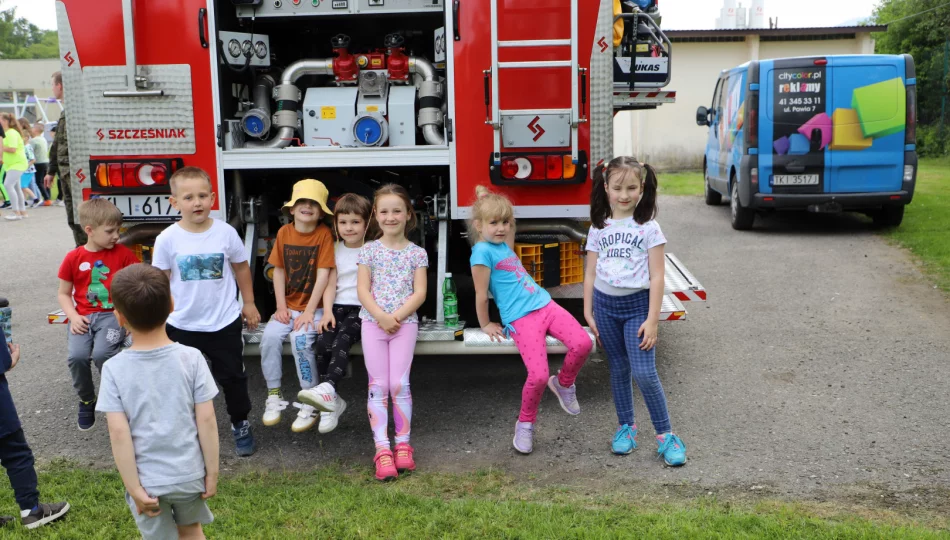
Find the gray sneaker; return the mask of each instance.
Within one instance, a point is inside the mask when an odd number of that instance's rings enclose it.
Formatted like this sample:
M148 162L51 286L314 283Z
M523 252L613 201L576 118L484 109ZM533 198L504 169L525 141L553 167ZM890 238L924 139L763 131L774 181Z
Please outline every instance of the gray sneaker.
M516 429L513 441L513 446L515 450L523 454L530 454L533 450L533 423L529 422L519 422L516 423Z
M576 415L580 414L580 407L576 398L576 385L572 385L567 388L562 387L559 383L556 375L550 377L547 386L557 397L563 410L571 415Z
M34 529L56 520L60 518L68 512L70 508L69 504L65 502L50 504L40 503L31 511L21 511L21 523L28 529Z

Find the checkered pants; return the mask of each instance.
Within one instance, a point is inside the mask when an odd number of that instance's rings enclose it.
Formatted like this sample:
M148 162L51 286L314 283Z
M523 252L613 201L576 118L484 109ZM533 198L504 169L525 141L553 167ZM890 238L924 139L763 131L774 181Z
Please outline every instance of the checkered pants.
M612 393L620 425L635 425L632 380L636 382L645 400L656 434L671 432L671 428L666 398L656 368L656 347L646 352L638 348L641 341L637 335L639 328L647 318L649 309L649 290L644 290L628 296L613 296L594 290L593 311L600 338L608 357Z

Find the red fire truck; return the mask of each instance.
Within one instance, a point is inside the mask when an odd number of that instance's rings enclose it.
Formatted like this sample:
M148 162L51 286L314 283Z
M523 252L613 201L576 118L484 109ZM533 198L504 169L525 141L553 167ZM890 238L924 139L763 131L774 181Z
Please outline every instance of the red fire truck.
M168 177L179 167L193 165L210 172L217 196L212 216L232 223L245 240L255 278L256 298L265 321L275 307L266 256L282 219L279 210L294 182L304 177L321 179L335 198L348 191L370 196L378 185L395 181L408 188L421 224L413 239L430 253L430 296L423 308L418 353L513 352L512 343L491 343L478 329L459 330L443 326L441 283L449 271L458 282L460 315L475 320L464 220L469 217L476 184L489 184L515 202L518 221L518 251L530 272L556 297L576 308L582 295L582 249L588 225L591 169L613 157L613 115L620 110L651 108L675 100L675 92L664 90L670 79L671 44L650 16L610 0L195 0L164 2L137 0L57 0L56 4L69 129L69 151L74 193L110 199L126 216L122 242L134 248L147 263L155 236L178 217L169 203ZM678 259L669 256L663 318L676 321L686 316L681 300L705 300L705 291ZM50 322L64 322L62 314L51 314Z

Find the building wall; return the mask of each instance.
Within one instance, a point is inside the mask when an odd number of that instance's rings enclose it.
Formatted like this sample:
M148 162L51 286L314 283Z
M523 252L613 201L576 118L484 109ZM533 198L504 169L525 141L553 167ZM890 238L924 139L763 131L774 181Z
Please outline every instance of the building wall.
M743 42L674 43L672 61L673 76L670 85L665 89L677 91L677 103L663 105L654 110L622 112L615 116L614 155L628 155L666 170L701 169L708 128L696 125L695 116L697 106L710 106L716 82L720 72L754 59L761 60L784 57L843 54L873 54L873 41L868 34L858 34L857 38L836 40L759 42L759 36L747 36Z
M60 71L61 67L59 59L46 59L42 60L0 60L0 91L18 90L31 92L39 98L47 98L52 96L50 82L51 76L55 71Z

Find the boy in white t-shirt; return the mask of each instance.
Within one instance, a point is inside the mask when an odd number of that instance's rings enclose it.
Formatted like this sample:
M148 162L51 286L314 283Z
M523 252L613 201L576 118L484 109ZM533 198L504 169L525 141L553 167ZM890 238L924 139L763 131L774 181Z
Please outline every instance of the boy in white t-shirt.
M181 220L163 231L155 241L152 264L169 275L175 310L168 318L167 333L173 341L198 349L210 360L212 376L222 388L231 422L237 455L246 456L253 454L256 448L248 420L251 404L243 361L242 321L246 320L249 329L253 330L260 323L260 314L255 306L251 274L243 244L235 229L227 223L208 217L216 199L207 172L195 167L184 167L173 174L169 181L172 195L169 202L183 214ZM237 300L238 287L244 302L243 307Z

